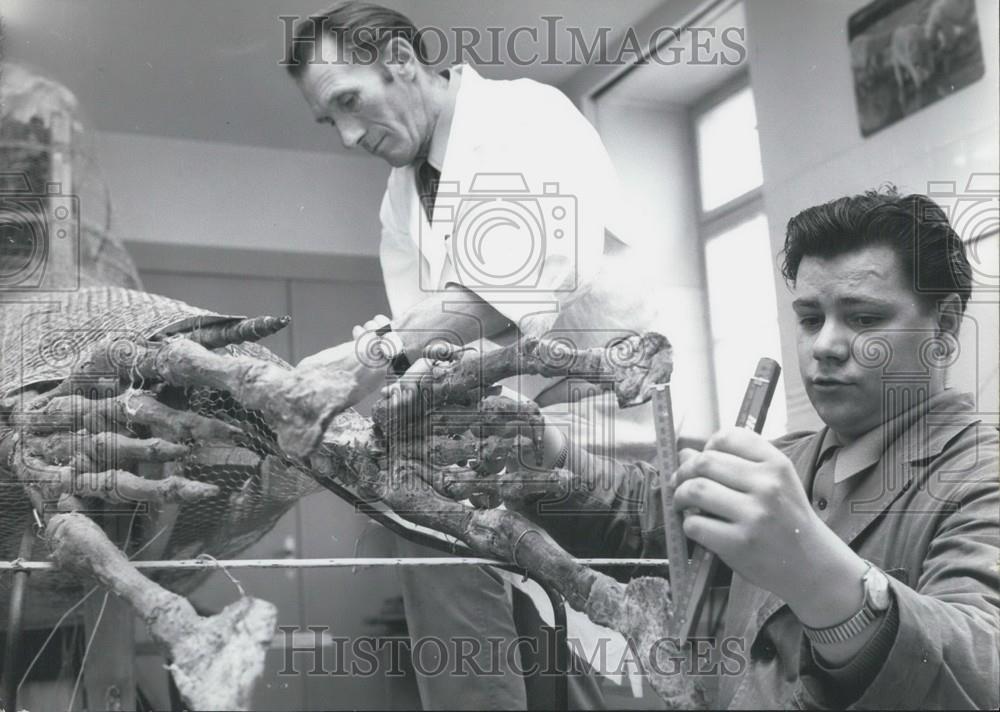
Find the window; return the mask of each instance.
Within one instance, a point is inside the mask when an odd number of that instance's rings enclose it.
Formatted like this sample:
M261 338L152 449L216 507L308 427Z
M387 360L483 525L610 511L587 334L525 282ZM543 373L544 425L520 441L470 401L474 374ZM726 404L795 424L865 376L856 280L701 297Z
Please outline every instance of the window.
M755 110L751 89L746 86L697 115L695 122L701 208L705 212L712 211L762 185L762 176Z
M700 210L700 230L703 241L718 420L722 426L734 423L748 382L760 357L767 356L780 361L780 342L777 322L774 265L767 222L761 199L762 171L752 91L744 78L701 104L692 113L692 129L696 144ZM775 393L763 432L771 438L783 433L787 424L783 382L788 373L786 369Z

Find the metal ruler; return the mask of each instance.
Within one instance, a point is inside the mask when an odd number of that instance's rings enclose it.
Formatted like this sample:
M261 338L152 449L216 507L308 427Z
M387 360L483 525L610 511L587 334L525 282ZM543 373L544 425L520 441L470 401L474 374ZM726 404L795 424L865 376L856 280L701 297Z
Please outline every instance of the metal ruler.
M658 384L655 388L652 400L654 424L656 432L657 466L661 479L661 496L671 590L674 603L674 617L669 628L673 630L678 627L677 615L684 610L676 605L676 592L684 590L687 584L688 574L688 553L687 542L683 531L681 518L675 515L673 507L673 493L672 476L679 466L677 444L672 409L670 389L669 384Z
M677 636L681 646L685 645L692 629L699 619L708 588L718 564L717 556L695 543L689 555L688 542L683 533L683 515L673 510L673 488L671 484L672 474L678 468L676 441L673 425L672 411L668 387L663 391L657 390L653 398L654 417L663 488L664 518L674 613L669 630ZM750 380L736 422L736 427L745 427L759 433L762 429L781 371L780 365L772 359L761 358L753 376ZM667 459L672 451L674 460ZM675 569L675 562L681 565Z

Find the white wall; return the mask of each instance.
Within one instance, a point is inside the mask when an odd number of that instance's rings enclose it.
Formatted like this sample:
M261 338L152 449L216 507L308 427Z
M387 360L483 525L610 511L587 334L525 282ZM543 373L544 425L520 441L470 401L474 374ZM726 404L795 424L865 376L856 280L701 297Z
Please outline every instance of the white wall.
M595 106L596 125L616 167L626 194L631 240L646 256L649 271L640 286L655 314L652 325L668 336L674 348L676 376L672 389L680 435L706 438L716 426L711 374L711 358L701 248L694 208L696 204L690 170L694 162L686 109L615 102L612 89Z
M691 18L700 15L707 0L665 0L641 20L632 25L633 34L639 41L641 47L648 46L650 38L655 34L660 40L664 37L662 27L684 27L689 23ZM627 70L625 66L609 63L594 63L581 67L557 86L589 117L597 110L590 97L594 90L610 81L615 77ZM621 45L621 39L613 44L608 56L615 57Z
M386 164L363 156L284 150L121 133L95 132L95 148L112 196L116 232L124 239L141 242L332 254L377 255L380 236L378 212L388 173Z
M847 17L868 1L825 2L820 0L755 0L746 3L747 32L752 83L756 101L764 175L764 196L775 254L782 247L787 220L804 208L891 181L907 192L927 192L928 181L954 181L961 190L974 172L998 172L998 15L995 0L978 0L977 5L986 71L979 81L864 139L858 128L847 38ZM980 410L997 413L997 296L995 291L978 295L963 328L963 354L951 375L954 386L980 392ZM818 421L795 374L794 326L786 287L779 281L777 286L791 428L816 426Z

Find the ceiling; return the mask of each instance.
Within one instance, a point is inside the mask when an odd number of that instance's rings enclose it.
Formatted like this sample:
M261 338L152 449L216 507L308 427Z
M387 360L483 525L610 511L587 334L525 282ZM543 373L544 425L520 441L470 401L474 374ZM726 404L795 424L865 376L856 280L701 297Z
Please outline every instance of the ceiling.
M329 4L324 0L0 0L0 7L7 29L7 56L12 60L28 63L67 85L77 96L91 125L100 130L300 150L342 151L336 132L314 123L296 87L279 65L284 49L285 27L278 15L306 15ZM383 4L403 11L420 27L434 26L448 31L446 36L455 37L454 27L502 28L505 33L522 26L538 28L540 43L533 47L544 55L547 25L542 16L560 16L556 28L578 27L584 38L593 38L603 26L611 28L612 39L656 8L664 0L631 0L622 3L603 0L546 0L543 5L527 0L500 2L481 0L385 0ZM579 67L568 63L515 65L509 61L504 40L497 55L498 66L479 66L484 75L496 78L526 76L555 85L565 81ZM529 39L515 44L515 52L531 51ZM490 58L486 40L478 46L480 56ZM562 30L557 45L569 36Z
M723 2L711 8L692 23L699 29L697 35L690 31L683 32L666 48L661 49L658 55L661 61L653 61L631 69L603 92L602 98L618 102L665 106L690 106L747 71L747 49L741 53L734 48L738 45L749 48L743 2Z

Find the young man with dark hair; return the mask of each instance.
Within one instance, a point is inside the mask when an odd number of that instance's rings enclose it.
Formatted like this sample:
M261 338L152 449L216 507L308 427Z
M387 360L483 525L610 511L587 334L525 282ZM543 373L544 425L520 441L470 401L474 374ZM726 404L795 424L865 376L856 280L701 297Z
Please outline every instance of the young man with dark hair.
M713 435L702 452L685 451L675 477L677 510L685 511L684 533L718 555L735 573L718 641L736 638L748 664L718 678L718 707L999 708L1000 514L997 429L976 412L972 396L946 388L946 372L955 354L960 323L971 292L971 271L963 245L938 205L922 195L900 196L892 189L844 198L803 211L788 222L783 271L794 294L800 374L809 398L826 426L819 431L791 433L771 443L746 429L727 429ZM603 542L605 555L664 555L658 491L648 465L604 464L614 483L599 504L593 491L561 507L563 516L538 517L540 506L526 512L572 549L585 541L591 550ZM579 515L604 507L616 510L601 528L592 517L564 515L580 504ZM594 466L594 458L570 454L567 467Z

